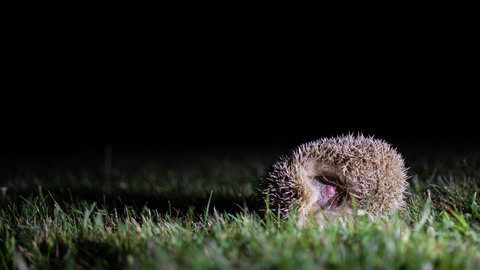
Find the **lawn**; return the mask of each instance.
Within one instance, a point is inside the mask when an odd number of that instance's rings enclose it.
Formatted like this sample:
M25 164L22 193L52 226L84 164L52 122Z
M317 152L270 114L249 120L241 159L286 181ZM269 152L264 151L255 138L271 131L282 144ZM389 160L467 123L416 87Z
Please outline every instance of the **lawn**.
M88 154L72 157L49 159L33 158L21 162L9 161L2 162L0 184L2 191L0 221L0 268L13 269L282 269L480 269L480 155L476 152L420 152L412 148L403 150L410 176L406 211L376 219L365 215L351 220L341 220L325 224L317 224L314 219L300 224L294 217L284 221L270 214L264 220L256 214L254 193L264 169L285 151L241 150L159 154L116 155L114 150L112 159L101 154Z

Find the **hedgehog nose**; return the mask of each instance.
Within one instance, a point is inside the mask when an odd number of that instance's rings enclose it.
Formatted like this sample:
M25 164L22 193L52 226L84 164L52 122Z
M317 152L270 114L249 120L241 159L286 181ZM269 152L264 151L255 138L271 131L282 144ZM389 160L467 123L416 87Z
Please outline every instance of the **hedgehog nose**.
M327 185L325 188L326 188L326 193L329 198L333 197L336 193L336 191L335 187Z

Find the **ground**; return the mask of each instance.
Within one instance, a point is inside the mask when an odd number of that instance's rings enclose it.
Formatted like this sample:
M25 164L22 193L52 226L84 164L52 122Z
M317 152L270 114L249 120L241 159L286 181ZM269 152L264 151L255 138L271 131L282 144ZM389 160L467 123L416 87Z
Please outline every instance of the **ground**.
M365 215L349 221L343 220L326 224L318 224L313 220L300 224L293 218L283 221L272 215L263 220L256 214L254 194L260 177L269 164L274 162L280 154L288 154L288 148L217 149L213 151L196 150L179 152L160 152L129 154L94 152L47 158L35 157L3 160L1 174L2 196L0 218L0 264L6 269L294 269L480 269L480 183L480 156L475 149L451 147L447 149L425 148L422 144L398 149L404 155L410 176L406 211L374 220Z

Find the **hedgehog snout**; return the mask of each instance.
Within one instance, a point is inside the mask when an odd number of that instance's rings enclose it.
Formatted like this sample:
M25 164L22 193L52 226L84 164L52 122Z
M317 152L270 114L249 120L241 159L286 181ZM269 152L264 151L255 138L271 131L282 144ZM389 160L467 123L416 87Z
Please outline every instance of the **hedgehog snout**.
M325 196L327 200L326 205L323 207L332 207L338 205L340 201L340 196L338 192L336 187L328 185L326 185L325 188Z
M326 177L322 175L322 176L314 178L313 184L313 188L314 192L313 201L322 209L330 208L337 206L340 201L340 189L336 185L334 181L330 181L333 179L330 177Z
M332 186L328 185L326 186L325 187L325 192L328 198L331 198L337 194L336 188Z

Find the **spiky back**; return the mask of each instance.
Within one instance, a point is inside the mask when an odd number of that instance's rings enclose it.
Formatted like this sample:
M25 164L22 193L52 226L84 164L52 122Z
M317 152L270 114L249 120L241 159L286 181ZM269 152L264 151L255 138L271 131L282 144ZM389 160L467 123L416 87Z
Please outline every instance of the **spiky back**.
M269 207L276 215L278 210L284 218L294 205L298 205L300 210L305 214L319 211L318 207L311 201L313 190L312 180L320 175L327 175L336 181L336 185L342 190L346 191L343 199L344 203L339 207L326 210L332 213L351 213L351 199L355 198L355 208L363 209L372 214L377 215L385 211L389 212L396 208L403 208L405 204L405 190L407 186L407 177L402 156L385 141L361 135L350 135L333 138L324 138L311 142L303 144L293 151L290 156L280 158L263 177L258 191L261 199L265 202L268 195Z

